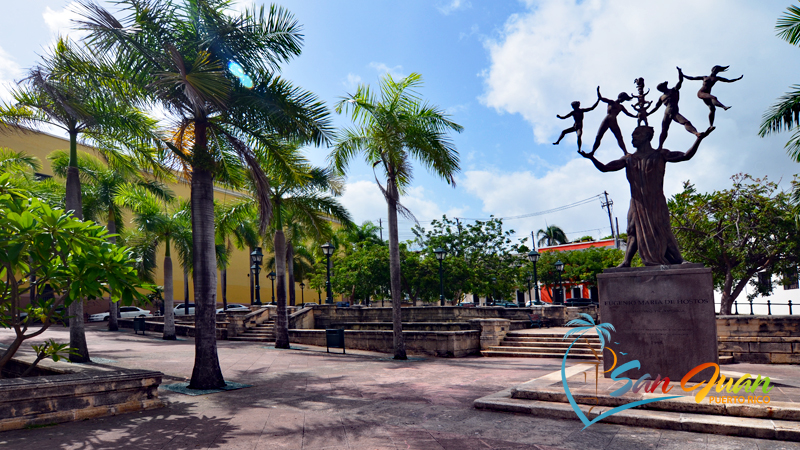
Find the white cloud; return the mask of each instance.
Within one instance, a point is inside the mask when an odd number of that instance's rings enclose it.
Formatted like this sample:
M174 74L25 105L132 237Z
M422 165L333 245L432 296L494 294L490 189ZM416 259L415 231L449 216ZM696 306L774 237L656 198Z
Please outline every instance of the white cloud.
M469 103L463 103L465 104L460 104L452 106L449 107L445 109L445 113L452 116L461 112L465 112L469 110Z
M459 33L459 40L462 40L478 34L479 30L479 26L477 24L473 24L470 28L470 32L463 32Z
M789 162L782 147L789 134L762 139L756 135L762 113L798 79L800 60L799 50L775 37L774 23L786 6L780 3L712 0L698 3L686 0L658 3L629 0L548 0L528 1L529 11L510 16L498 38L484 41L490 57L490 67L482 73L486 87L481 102L501 113L518 113L531 125L536 141L557 153L527 156L531 164L548 160L556 164L547 173L468 171L462 184L482 200L485 212L510 216L570 203L607 189L616 202L616 211L624 230L629 190L623 174L600 174L588 162L576 157L575 133L567 136L558 147L549 145L571 121L559 121L554 115L570 112L570 101L580 100L585 108L595 101L598 84L604 96L614 98L620 91L634 93L633 79L642 76L651 90L647 100L657 100L656 84L667 80L672 87L677 81L677 65L689 75L707 75L714 64L730 65L729 78L744 74L744 79L732 84L718 83L713 92L732 110L717 110L715 125L718 129L704 142L693 161L668 165L664 189L668 197L681 189L681 182L690 178L702 192L730 187L729 177L738 171L782 180L785 187L798 166ZM699 130L708 127L708 108L695 96L701 82L686 80L682 88L681 111ZM547 220L569 231L588 229L608 222L598 206L592 215L565 212ZM591 148L597 129L606 112L603 104L586 116L583 139L584 149ZM684 152L695 138L673 122L666 148ZM622 156L612 134L607 132L597 157L604 162ZM628 150L635 120L620 116L619 121ZM663 109L649 118L659 134ZM544 218L525 224L534 230L544 226ZM709 27L710 20L724 27Z
M354 92L362 81L362 78L358 75L352 73L348 73L346 79L342 81L342 85L350 92L350 91Z
M10 101L11 97L9 93L11 88L15 85L15 81L19 80L24 74L23 70L10 54L0 47L0 100L6 101Z
M387 64L383 63L375 62L371 62L368 66L381 74L389 74L396 79L403 78L406 76L403 72L402 66L398 65L390 68Z
M47 26L54 35L63 36L71 35L75 37L76 33L83 34L83 32L77 32L72 28L76 25L71 21L80 19L80 15L75 12L80 6L77 2L72 1L59 11L54 10L47 6L42 15Z
M441 6L438 6L437 9L444 15L448 15L456 11L471 8L471 2L464 0L450 0L449 2Z

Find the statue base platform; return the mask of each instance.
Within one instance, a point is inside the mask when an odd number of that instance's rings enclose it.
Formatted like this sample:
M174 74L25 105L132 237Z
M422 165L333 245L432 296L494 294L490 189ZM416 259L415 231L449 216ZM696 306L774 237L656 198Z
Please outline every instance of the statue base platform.
M692 368L705 363L719 363L712 276L710 268L706 268L701 263L631 268L611 268L598 275L600 321L610 323L615 327L603 356L605 376L610 378L616 354L616 367L633 360L641 362L641 369L632 369L619 376L636 380L645 374L650 374L650 379L669 377L672 383L678 383ZM705 370L706 378L711 375Z

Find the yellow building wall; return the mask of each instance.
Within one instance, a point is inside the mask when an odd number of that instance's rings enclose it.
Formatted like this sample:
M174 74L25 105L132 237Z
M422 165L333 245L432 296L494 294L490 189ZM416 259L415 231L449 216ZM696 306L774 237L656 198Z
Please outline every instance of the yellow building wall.
M68 139L36 131L6 131L0 132L0 146L16 151L22 151L39 159L41 163L40 173L53 176L53 171L47 156L57 150L69 151L69 143ZM227 299L229 303L250 304L249 268L249 249L234 249L227 270ZM183 270L177 258L177 253L173 247L172 252L174 295L175 302L182 302L185 297L183 279ZM262 303L268 303L272 296L270 280L266 276L273 268L263 268L260 274L261 296ZM188 183L179 182L167 184L177 197L190 198L190 187ZM215 189L215 199L224 202L237 200L240 196L222 189ZM159 263L155 278L156 284L163 285L163 269ZM222 295L220 279L218 272L217 286L217 303L220 308L222 304ZM78 150L98 156L92 147L78 144ZM296 302L301 303L301 291L299 283L295 283ZM158 252L157 261L163 264L164 256L163 244ZM305 302L317 302L317 297L315 292L314 295L305 295ZM191 301L193 301L194 290L190 274L189 291ZM103 311L108 311L106 306L98 306ZM270 255L265 255L264 261L268 259ZM101 311L87 311L88 314ZM311 294L307 288L305 294ZM128 222L127 227L133 226Z

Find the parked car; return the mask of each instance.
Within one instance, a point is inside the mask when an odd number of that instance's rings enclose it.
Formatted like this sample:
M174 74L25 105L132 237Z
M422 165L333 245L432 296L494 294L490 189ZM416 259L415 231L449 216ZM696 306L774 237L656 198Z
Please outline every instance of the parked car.
M240 304L228 304L227 307L227 311L250 311L250 308L248 306ZM224 308L218 308L216 311L217 315L226 311Z
M149 317L153 317L153 314L148 310L133 306L120 306L120 317L123 318ZM89 316L89 322L98 321L110 321L110 312L103 312L105 313L94 314Z
M478 306L474 303L470 302L461 302L463 303L459 303L458 306L465 307L474 307Z
M304 307L313 307L318 305L318 303L308 302L305 303L301 306Z
M498 302L494 305L496 306L507 307L505 308L512 307L518 307L518 304L511 302L503 301L505 302Z
M571 298L565 300L565 306L588 306L593 304L597 304L592 299L588 298Z
M185 303L181 302L183 303L181 303L174 307L174 314L175 316L186 315L191 315L195 314L195 304L193 303L189 303L188 314L185 310Z

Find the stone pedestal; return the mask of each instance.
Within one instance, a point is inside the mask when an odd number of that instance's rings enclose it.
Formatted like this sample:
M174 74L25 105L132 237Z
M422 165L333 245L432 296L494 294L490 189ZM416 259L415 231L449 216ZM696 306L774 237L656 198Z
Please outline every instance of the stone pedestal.
M473 329L480 330L480 347L482 351L492 346L498 346L510 329L510 320L506 319L473 319L469 321Z
M600 321L612 324L616 328L604 352L604 369L609 371L614 363L613 355L609 348L617 355L617 366L636 359L641 362L641 370L630 370L621 375L635 380L648 372L653 379L660 375L678 383L687 372L698 365L709 362L718 363L718 353L713 288L711 269L704 268L702 264L684 264L680 265L608 269L598 276ZM610 377L610 371L604 375Z

